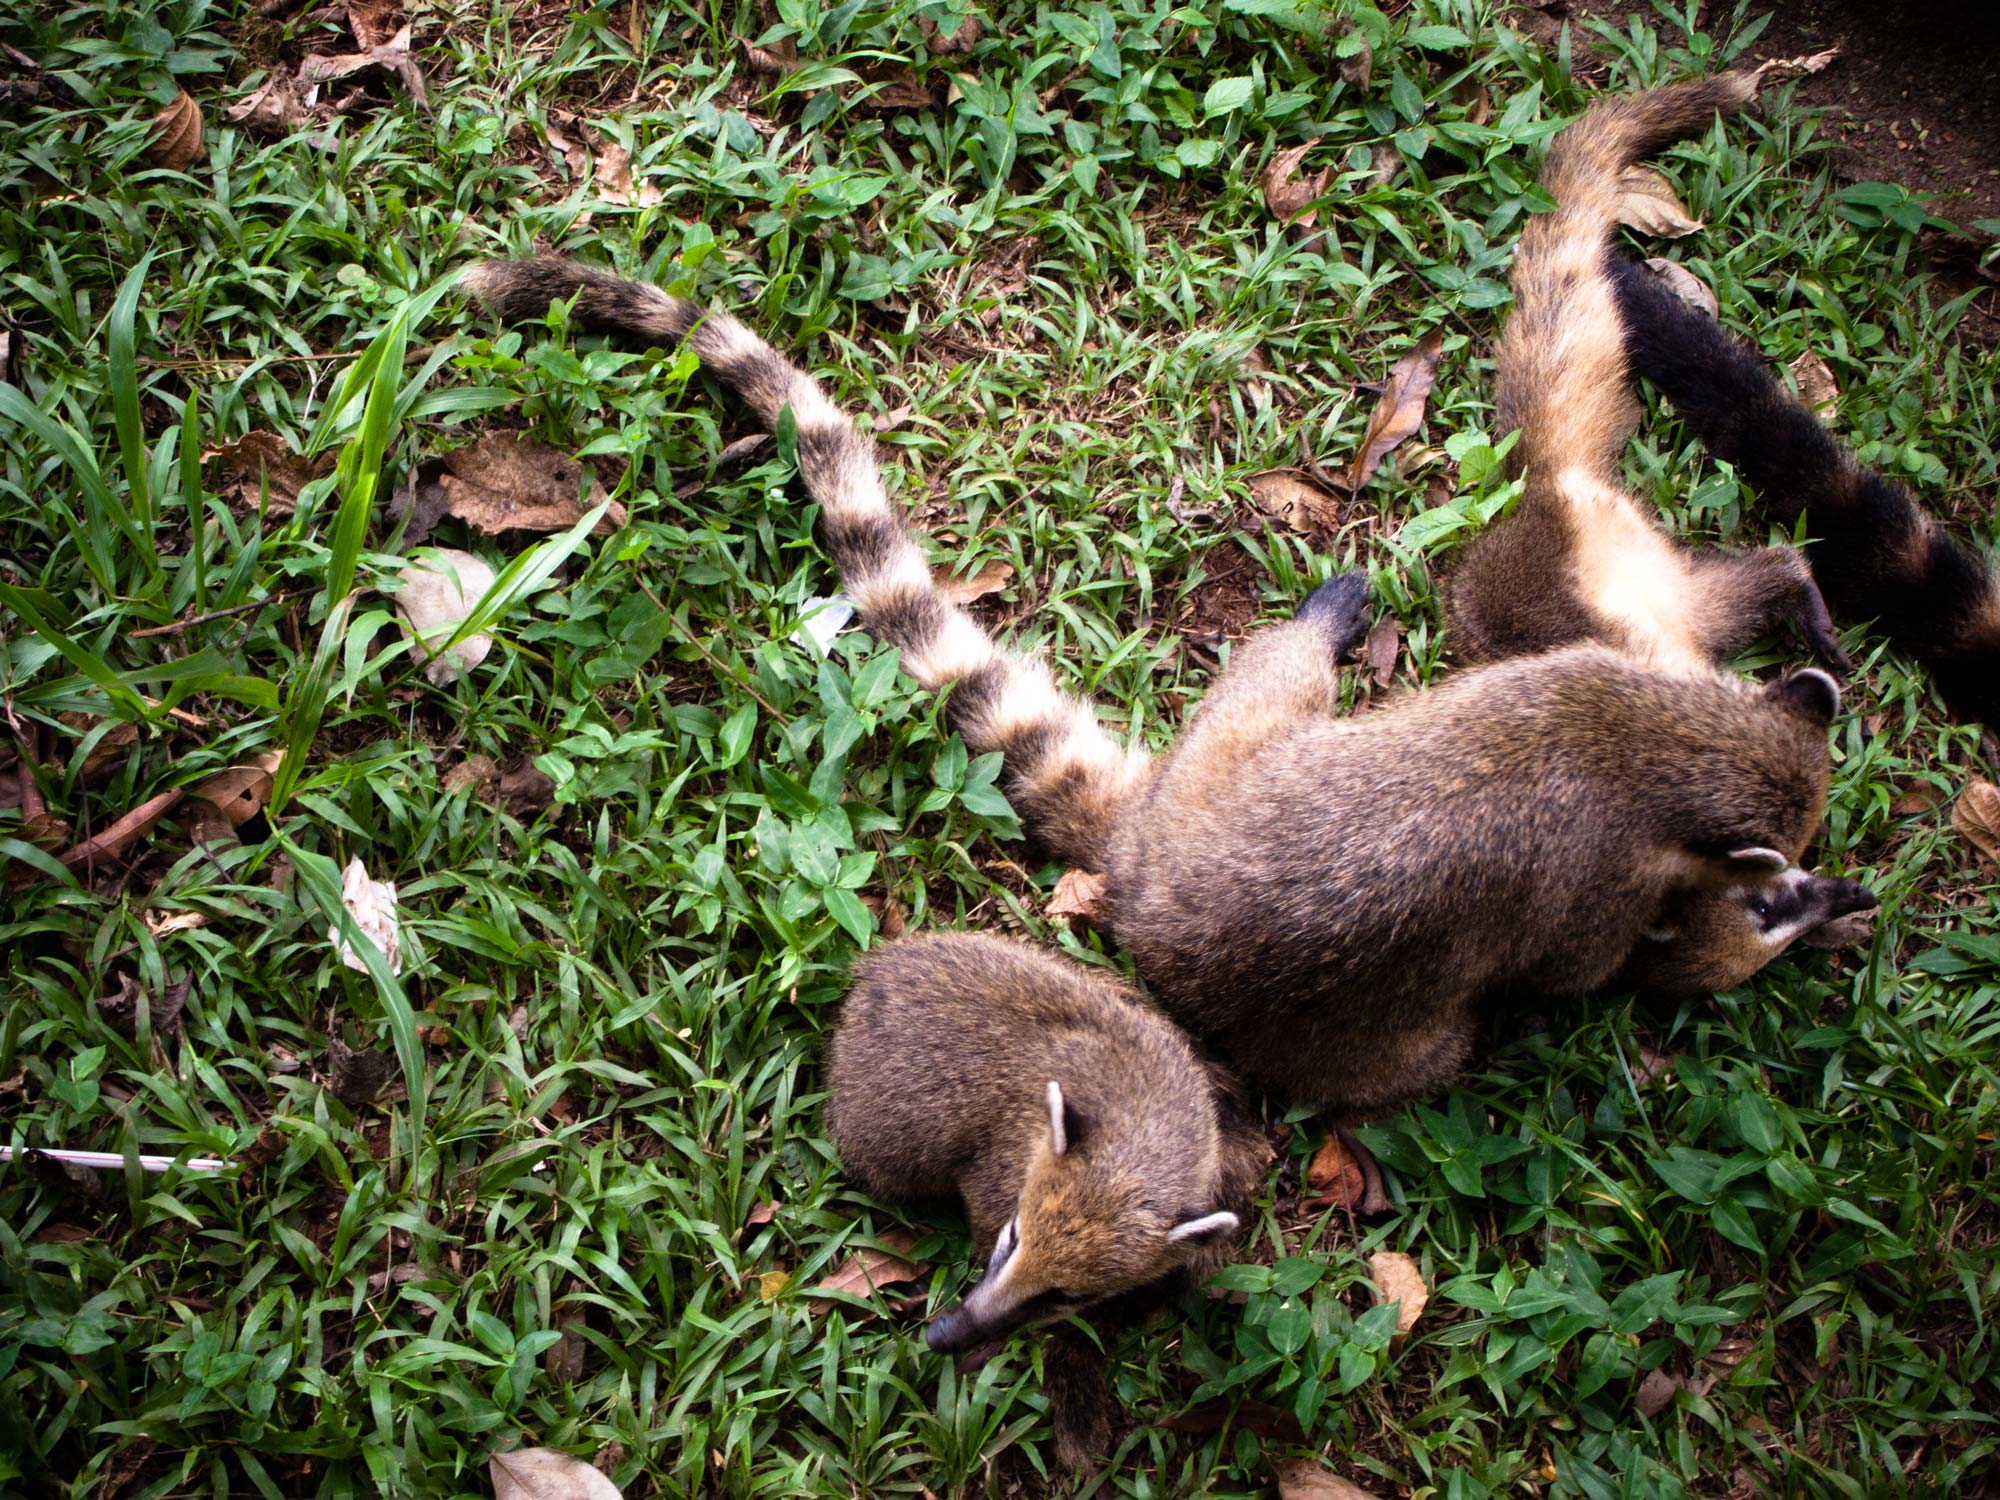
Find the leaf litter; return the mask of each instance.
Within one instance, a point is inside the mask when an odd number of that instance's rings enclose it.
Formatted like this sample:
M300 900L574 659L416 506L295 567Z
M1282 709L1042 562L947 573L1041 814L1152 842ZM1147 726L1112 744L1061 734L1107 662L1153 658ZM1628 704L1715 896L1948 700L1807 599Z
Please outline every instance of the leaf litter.
M1373 414L1361 447L1347 475L1345 488L1355 493L1367 482L1386 455L1418 430L1424 418L1428 396L1433 386L1443 343L1443 330L1434 328L1422 336L1417 345L1394 366Z
M865 1299L869 1292L915 1280L924 1275L927 1267L904 1257L916 1244L916 1236L906 1229L892 1228L875 1236L885 1248L865 1246L850 1253L833 1272L814 1287L810 1305L819 1312L835 1304L822 1293L842 1293Z
M493 643L490 635L475 632L446 647L446 643L478 606L497 579L491 567L473 554L447 548L428 548L399 573L402 586L395 596L395 608L417 640L419 654L425 658L424 676L436 686L448 686L487 657Z
M1615 210L1619 222L1645 233L1664 238L1681 238L1702 228L1703 224L1688 213L1671 182L1657 170L1641 166L1630 166L1621 173Z
M202 117L196 102L184 89L155 116L146 156L152 165L168 170L183 171L205 154Z
M493 1454L487 1464L495 1500L621 1500L621 1492L607 1476L585 1460L553 1449L538 1447Z
M511 530L558 531L574 525L589 511L609 499L600 479L580 462L544 444L514 433L488 433L444 455L438 482L445 491L447 513L492 536ZM623 505L612 500L594 528L595 535L607 535L626 524L627 512Z

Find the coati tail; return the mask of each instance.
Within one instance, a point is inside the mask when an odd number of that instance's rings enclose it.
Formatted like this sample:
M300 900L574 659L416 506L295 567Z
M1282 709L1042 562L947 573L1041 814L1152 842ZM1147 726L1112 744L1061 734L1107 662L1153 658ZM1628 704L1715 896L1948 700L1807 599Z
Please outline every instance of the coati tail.
M1146 754L1121 748L1100 726L1092 706L1061 691L1047 665L999 646L968 612L941 593L921 546L885 494L872 437L858 429L810 378L737 319L638 282L559 257L485 261L464 272L463 283L505 321L541 319L554 301L573 299L572 316L587 328L670 347L685 342L707 368L772 428L787 405L794 416L798 465L807 490L821 507L823 540L854 603L874 635L899 647L904 668L927 690L955 683L948 705L949 720L975 752L1003 752L1007 792L1032 835L1072 862L1095 867L1116 807L1149 769Z
M1757 79L1750 73L1732 73L1599 100L1558 136L1544 163L1540 182L1558 202L1555 211L1532 218L1521 234L1513 275L1515 302L1497 357L1496 398L1499 431L1523 430L1518 459L1532 472L1579 465L1595 475L1611 477L1638 410L1631 394L1617 309L1603 273L1603 250L1617 221L1623 174L1635 163L1669 143L1698 133L1719 111L1737 111L1754 99Z
M1642 267L1606 253L1632 370L1653 382L1716 457L1733 465L1771 513L1790 527L1802 516L1812 539L1804 550L1833 613L1848 620L1875 619L1891 641L1925 665L1953 712L2000 727L2000 583L1986 558L1946 533L1905 487L1861 465L1771 372L1761 355L1681 300Z

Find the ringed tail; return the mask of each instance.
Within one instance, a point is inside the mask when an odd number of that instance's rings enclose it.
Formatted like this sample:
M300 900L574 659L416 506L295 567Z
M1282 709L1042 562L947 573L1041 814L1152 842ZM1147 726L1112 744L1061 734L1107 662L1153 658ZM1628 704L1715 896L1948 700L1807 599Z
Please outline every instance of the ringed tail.
M1061 690L1047 664L1002 646L965 610L940 591L922 546L886 494L872 439L825 395L819 385L736 318L630 279L558 256L481 261L462 274L462 283L504 321L540 320L554 301L570 301L579 324L630 341L670 348L684 344L772 430L788 405L795 422L797 463L807 491L821 508L822 537L846 592L875 636L900 648L902 666L928 691L953 685L946 716L976 754L999 750L1004 756L1004 785L1028 832L1058 855L1086 868L1101 868L1104 839L1122 799L1149 774L1150 756L1121 746L1101 726L1091 705Z

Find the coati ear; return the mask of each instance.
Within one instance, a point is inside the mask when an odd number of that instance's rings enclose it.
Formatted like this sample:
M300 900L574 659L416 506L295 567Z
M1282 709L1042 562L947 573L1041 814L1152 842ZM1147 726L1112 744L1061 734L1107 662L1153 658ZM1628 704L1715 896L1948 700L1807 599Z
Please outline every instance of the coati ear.
M1838 686L1826 672L1807 667L1766 688L1767 696L1804 715L1816 723L1830 725L1839 712L1841 699Z
M1189 1208L1168 1232L1166 1237L1167 1243L1203 1245L1214 1244L1235 1233L1241 1222L1234 1212L1223 1210L1208 1212Z
M1050 1126L1051 1149L1055 1155L1062 1156L1082 1141L1088 1130L1088 1121L1075 1107L1066 1101L1060 1083L1050 1079L1046 1089Z
M1789 867L1790 861L1778 850L1763 846L1750 846L1730 850L1724 857L1725 872L1731 877L1753 881L1767 879Z

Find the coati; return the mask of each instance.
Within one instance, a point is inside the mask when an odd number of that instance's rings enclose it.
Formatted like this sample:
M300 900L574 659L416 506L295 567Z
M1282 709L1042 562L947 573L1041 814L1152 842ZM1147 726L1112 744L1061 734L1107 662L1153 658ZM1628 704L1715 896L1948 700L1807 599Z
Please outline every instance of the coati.
M927 1343L938 1352L958 1353L1003 1339L1016 1329L1092 1308L1133 1311L1205 1278L1225 1261L1270 1154L1260 1127L1236 1107L1229 1079L1201 1059L1176 1027L1113 977L1017 941L962 933L893 940L861 958L829 1043L827 1121L843 1164L870 1192L899 1201L962 1198L984 1274L972 1292L929 1324ZM1101 1442L1100 1398L1058 1399L1076 1383L1052 1382L1058 1443L1072 1467ZM1061 1356L1069 1370L1095 1367L1085 1351L1068 1349Z
M1715 457L1734 465L1768 511L1789 527L1803 518L1811 534L1804 552L1834 614L1849 621L1875 620L1890 641L1925 665L1953 713L2000 728L2000 585L1988 560L1944 531L1904 486L1860 465L1766 367L1760 355L1682 301L1640 266L1612 256L1607 266L1631 366L1658 388Z
M734 319L575 262L544 258L475 265L466 280L504 318L537 317L562 298L582 323L665 344L682 340L768 424L791 407L800 469L846 591L923 686L953 685L946 712L971 749L1004 752L1005 789L1031 832L1055 853L1105 874L1109 928L1159 1000L1243 1071L1297 1099L1363 1113L1447 1086L1469 1050L1476 998L1507 986L1584 994L1611 979L1668 903L1693 890L1768 882L1793 862L1817 824L1830 778L1827 734L1840 694L1827 674L1809 669L1760 691L1709 669L1690 675L1593 642L1495 664L1360 718L1337 721L1338 657L1366 633L1366 580L1346 574L1319 587L1291 621L1267 627L1239 646L1175 746L1157 760L1117 746L1087 706L1058 691L1046 668L1000 648L937 588L923 553L885 497L871 441L810 380Z
M1475 540L1453 570L1445 604L1449 640L1461 658L1478 663L1593 639L1672 671L1704 674L1784 620L1791 620L1823 663L1843 671L1847 662L1806 559L1786 545L1735 553L1693 550L1666 534L1652 510L1619 482L1623 451L1640 418L1609 268L1623 173L1652 151L1702 130L1718 112L1740 111L1756 97L1757 73L1730 73L1598 101L1561 133L1547 155L1541 181L1558 206L1531 219L1521 234L1512 276L1515 303L1496 356L1496 426L1521 433L1511 458L1525 481L1515 509Z
M1791 866L1768 884L1689 893L1675 900L1647 932L1607 989L1664 997L1716 993L1736 988L1797 942L1810 947L1838 949L1867 943L1872 938L1877 896L1855 880L1821 876Z

